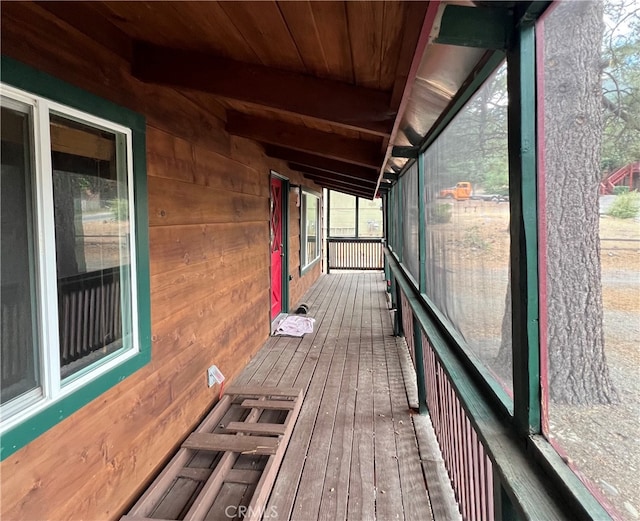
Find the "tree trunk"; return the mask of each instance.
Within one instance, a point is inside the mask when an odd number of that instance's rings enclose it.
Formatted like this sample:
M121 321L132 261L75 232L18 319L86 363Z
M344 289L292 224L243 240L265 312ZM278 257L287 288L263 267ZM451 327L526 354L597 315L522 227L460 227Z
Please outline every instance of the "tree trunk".
M600 52L603 30L603 8L600 1L562 2L546 20L544 41L545 167L547 238L546 264L549 376L549 390L551 399L556 402L573 404L612 403L617 399L609 374L605 358L599 234L599 208L600 156L602 136L602 98L600 68Z
M613 403L618 399L607 368L604 345L599 233L599 211L600 155L602 136L602 97L600 71L600 48L602 36L602 4L598 2L570 2L559 5L545 22L544 55L545 155L546 231L547 245L545 266L546 270L547 303L541 302L541 312L547 314L548 384L550 398L553 402L574 404ZM500 349L495 364L501 375L510 377L512 358L511 287L508 283Z

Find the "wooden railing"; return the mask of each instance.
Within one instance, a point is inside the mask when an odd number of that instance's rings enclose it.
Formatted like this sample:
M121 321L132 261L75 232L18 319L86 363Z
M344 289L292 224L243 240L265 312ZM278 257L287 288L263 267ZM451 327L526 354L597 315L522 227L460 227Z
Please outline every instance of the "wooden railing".
M327 270L328 274L332 270L381 270L384 268L382 239L378 238L327 238Z
M26 375L33 374L33 351L29 349L33 342L31 332L32 312L29 306L30 299L24 297L24 292L28 293L28 289L22 288L20 283L3 280L2 289L2 296L0 310L1 315L0 360L2 388L8 397L14 393L6 391L13 385L19 385Z
M403 330L409 352L416 371L420 411L429 414L460 513L465 521L499 521L512 518L533 519L567 519L561 503L551 500L553 496L552 485L547 475L542 474L537 464L515 440L512 425L493 409L493 405L478 387L474 378L463 360L449 344L439 325L432 319L433 314L393 254L386 249L387 273L390 278L398 328Z
M74 361L84 357L121 339L122 329L120 279L120 269L117 267L68 277L59 281L58 292L59 333L60 341L60 366L64 367Z
M59 281L58 294L59 343L60 365L64 377L64 368L70 364L102 349L111 351L120 347L118 342L122 337L122 322L120 280L120 269L117 267L68 277ZM18 284L5 283L2 287L3 296L1 310L2 315L1 362L2 385L5 390L12 385L19 385L26 375L33 373L34 358L30 346L33 341L30 334L32 318L20 293Z
M471 423L430 343L423 333L425 382L427 387L426 399L436 437L440 445L444 460L463 519L468 520L488 521L494 519L493 486L493 472L491 463Z

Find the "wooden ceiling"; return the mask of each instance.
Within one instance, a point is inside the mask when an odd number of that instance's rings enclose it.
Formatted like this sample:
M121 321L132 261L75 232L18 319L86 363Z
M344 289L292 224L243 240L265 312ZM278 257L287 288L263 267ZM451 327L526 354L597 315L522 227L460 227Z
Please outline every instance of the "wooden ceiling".
M133 74L141 80L214 95L226 110L228 132L264 143L268 155L289 161L292 166L323 186L370 198L379 191L378 182L412 69L417 46L425 33L425 19L432 21L438 2L392 1L317 1L97 2L41 2L42 6L100 39L131 62Z

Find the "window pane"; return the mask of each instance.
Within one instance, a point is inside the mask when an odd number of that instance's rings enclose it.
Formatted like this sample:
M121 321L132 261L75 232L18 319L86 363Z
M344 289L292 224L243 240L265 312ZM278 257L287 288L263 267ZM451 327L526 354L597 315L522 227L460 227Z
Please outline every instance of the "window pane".
M61 378L66 377L113 352L125 347L130 347L131 319L129 212L124 137L52 114L51 129L59 316Z
M358 205L359 214L358 217L358 233L359 237L383 237L383 232L382 203L382 199L377 199L371 200L359 198Z
M541 344L544 353L543 394L548 401L545 408L545 433L587 485L610 504L619 519L637 519L640 506L638 497L640 461L638 438L640 419L639 355L640 337L640 257L637 250L640 239L640 134L637 127L640 120L640 6L636 3L613 0L602 2L562 2L537 26L543 57L538 63L539 106L545 106L540 118L539 168L541 203L539 207L541 250Z
M306 214L305 223L306 239L306 264L308 264L317 258L319 254L318 249L318 236L317 232L318 228L318 198L309 194L305 194L306 204Z
M1 276L1 386L0 402L4 404L28 391L39 387L38 358L36 328L34 237L33 231L31 149L30 115L27 107L22 108L17 103L2 98L1 129Z
M419 271L418 267L419 261L419 229L418 206L418 172L417 163L414 163L402 177L400 181L402 194L402 216L403 238L403 247L402 262L414 278L416 282L419 280Z
M510 240L509 231L510 210L506 195L508 191L507 104L506 63L492 74L481 88L428 150L425 156L425 188L424 195L426 217L426 293L464 339L469 349L494 376L509 393L512 389L511 360L511 327L509 271Z
M355 211L356 205L356 197L344 194L339 192L330 191L330 203L329 216L330 226L329 237L355 237L356 229L356 215Z

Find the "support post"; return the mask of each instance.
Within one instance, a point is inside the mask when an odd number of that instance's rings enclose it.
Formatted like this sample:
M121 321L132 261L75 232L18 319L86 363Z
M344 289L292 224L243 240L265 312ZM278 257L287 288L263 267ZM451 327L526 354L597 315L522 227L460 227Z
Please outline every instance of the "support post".
M424 367L424 359L422 339L423 335L419 324L417 320L412 320L413 324L413 336L417 382L418 391L419 413L423 415L428 413L426 397L426 381Z

